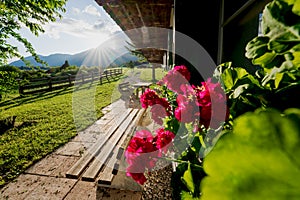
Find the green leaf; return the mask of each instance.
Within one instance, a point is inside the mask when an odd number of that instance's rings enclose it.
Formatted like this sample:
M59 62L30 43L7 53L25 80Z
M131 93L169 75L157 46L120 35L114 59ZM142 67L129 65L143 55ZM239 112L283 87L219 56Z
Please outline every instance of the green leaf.
M194 193L195 189L193 178L191 167L189 162L187 170L184 173L182 179L183 182L187 187L192 194Z
M234 91L230 97L231 98L237 98L242 94L249 88L249 84L241 84L243 85L239 85Z
M225 69L233 67L232 66L232 62L227 62L223 63L220 63L222 64L218 65L214 71L213 76L215 78L220 82L221 81L221 77Z
M229 91L233 89L238 81L239 80L243 78L248 75L248 73L245 69L237 67L238 68L229 68L225 69L221 76L222 80L223 83L225 87L225 91Z
M275 51L277 53L283 53L287 52L295 46L299 44L300 41L298 40L287 40L277 39L273 39L275 40L271 40L268 44L268 49Z
M267 45L269 41L269 37L263 36L259 36L261 37L257 37L250 41L246 46L246 54L245 54L247 58L251 58L251 59L260 57L261 56L268 50L268 46Z
M275 88L278 88L280 83L282 79L284 74L282 73L277 73L275 76Z
M201 182L202 200L217 200L236 199L251 200L256 199L260 200L270 199L275 200L296 199L300 199L300 181L300 109L290 109L286 111L284 116L276 110L268 109L266 110L258 110L255 112L247 113L235 119L234 122L233 131L229 132L219 139L215 147L204 160L204 169L207 175Z
M300 65L300 51L296 52L293 52L294 60L292 61L295 66L298 66L299 69Z
M295 2L292 9L293 13L300 16L300 0L295 0Z
M273 61L273 60L276 56L276 53L268 52L259 57L252 60L252 61L254 65L259 65L265 67L266 67L266 65Z
M201 199L197 197L193 197L189 192L183 191L181 193L181 199L184 200L199 200Z

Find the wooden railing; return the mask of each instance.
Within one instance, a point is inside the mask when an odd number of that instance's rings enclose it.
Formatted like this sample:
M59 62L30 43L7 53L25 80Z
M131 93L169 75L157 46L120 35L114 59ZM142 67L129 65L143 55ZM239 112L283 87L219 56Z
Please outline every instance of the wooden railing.
M71 75L54 77L43 78L37 79L33 79L29 80L29 82L25 84L22 84L23 80L19 79L19 94L23 95L24 94L32 94L34 93L50 91L58 89L65 87L73 86L75 82L80 84L97 81L98 79L100 82L100 84L103 84L103 80L106 79L109 83L111 78L115 78L123 73L122 68L112 68L110 69L106 69L102 72L94 72L86 74L83 73L75 75Z

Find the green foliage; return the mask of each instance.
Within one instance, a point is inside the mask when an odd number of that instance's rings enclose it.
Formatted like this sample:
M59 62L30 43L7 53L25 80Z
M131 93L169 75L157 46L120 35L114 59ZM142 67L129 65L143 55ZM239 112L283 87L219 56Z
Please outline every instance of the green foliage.
M300 64L299 60L300 48L300 25L299 0L296 5L296 1L282 0L274 0L266 6L263 12L262 27L262 35L255 38L246 45L246 57L252 60L253 64L258 65L263 67L264 77L261 84L270 88L271 89L277 89L285 87L291 87L290 82L295 80L299 80L300 75L299 70Z
M296 0L275 0L266 5L263 14L262 35L255 38L246 45L246 56L256 65L262 67L251 75L242 68L232 66L232 63L225 63L219 66L214 73L214 77L223 83L230 107L231 121L228 126L224 128L223 134L212 150L204 159L204 170L207 175L201 182L201 199L296 199L300 199L299 186L300 170L299 166L300 142L300 107L299 103L300 85L299 57L300 53L300 21L299 8L300 2Z
M60 70L63 70L70 66L68 62L68 60L66 60L64 64L60 67Z
M178 166L176 167L176 171L173 175L171 184L172 184L173 191L173 195L175 200L184 199L199 199L200 197L200 185L202 178L206 176L206 174L203 169L199 160L194 159L198 157L195 155L195 151L194 151L190 148L186 150L181 158L176 161L179 162Z
M195 187L194 183L191 169L190 164L189 162L187 170L184 173L182 177L182 181L184 182L187 187L190 192L191 190L191 193L194 193L195 191Z
M263 35L255 38L248 43L246 47L246 56L253 61L254 64L258 65L262 68L258 70L254 74L250 74L244 69L240 67L233 67L231 62L225 63L217 67L214 75L224 86L226 94L228 94L228 102L232 117L234 118L248 111L253 111L260 107L274 107L278 109L283 110L289 107L299 107L299 99L296 97L299 96L300 80L300 73L299 69L300 65L299 59L300 51L300 17L292 12L294 7L291 1L282 1L274 0L265 7L263 14L263 22L262 27L263 31Z
M234 120L233 130L224 135L217 143L214 149L204 160L204 169L208 175L203 180L201 184L203 194L201 199L205 200L218 199L222 200L231 199L241 199L245 200L250 199L273 199L300 199L300 194L299 190L300 184L299 180L300 176L300 156L300 109L288 109L282 115L279 111L272 109L263 110L259 109L254 112L244 114Z
M23 0L6 0L0 2L0 28L1 32L0 37L0 66L6 64L8 59L15 57L18 57L24 60L24 59L20 54L16 46L11 45L8 41L9 38L15 38L19 42L23 44L27 51L31 53L35 57L36 61L46 64L39 59L34 49L28 40L21 35L18 31L23 27L28 28L34 35L38 36L40 32L44 32L42 25L51 21L56 21L57 17L61 17L60 12L64 12L65 10L64 6L67 0L41 0L37 1Z
M18 88L18 84L16 78L20 75L17 72L13 71L0 71L0 101L5 94L12 93Z
M61 76L72 75L76 75L78 72L80 68L76 66L69 66L67 67L62 69L57 67L52 69L51 67L51 76ZM88 69L90 72L95 68L92 68Z
M267 102L265 98L270 94L270 89L261 86L261 78L258 76L249 74L244 68L238 67L233 67L231 63L224 63L217 67L215 71L214 77L223 84L223 87L228 97L228 104L230 108L230 112L233 118L234 118L248 111L252 111L259 107L265 106Z
M2 71L15 72L19 73L22 71L18 68L13 66L5 65L7 66L2 66L0 67L0 71Z

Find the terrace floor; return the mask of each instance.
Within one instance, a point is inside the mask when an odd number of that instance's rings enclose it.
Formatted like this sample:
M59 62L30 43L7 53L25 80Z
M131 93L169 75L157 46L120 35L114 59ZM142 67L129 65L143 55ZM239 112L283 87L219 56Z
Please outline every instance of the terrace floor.
M85 130L78 133L78 135L66 144L35 164L13 181L0 190L0 199L25 200L41 199L76 200L83 200L122 199L124 200L129 199L133 200L137 199L141 199L142 191L142 187L136 183L129 177L125 176L125 172L119 171L115 178L111 188L107 187L101 187L95 182L82 181L80 178L76 179L66 178L66 173L75 162L80 159L81 155L90 148L95 141L104 135L105 131L109 128L112 120L118 115L126 110L124 103L124 101L120 100L103 109L106 114L92 125Z

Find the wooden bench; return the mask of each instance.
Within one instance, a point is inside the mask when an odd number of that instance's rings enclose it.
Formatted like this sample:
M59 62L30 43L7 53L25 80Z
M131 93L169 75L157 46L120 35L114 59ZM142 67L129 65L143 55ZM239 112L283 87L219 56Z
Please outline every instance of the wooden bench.
M93 146L89 148L75 164L67 171L66 176L68 178L82 179L84 181L97 181L102 184L110 185L114 177L117 173L118 165L118 161L121 157L123 153L126 146L125 142L127 137L130 137L134 130L138 121L143 115L145 111L144 109L138 109L128 108L117 120L116 118L115 123L111 128L107 130L104 137L97 140Z
M121 97L120 97L125 103L126 107L131 108L141 108L140 101L138 97L135 93L135 91L138 92L139 90L140 89L134 86L128 82L122 82L124 83L120 83L118 87L120 94L121 92Z
M131 86L129 82L122 82L124 83L120 83L118 86L119 91L121 94L122 95L126 96L130 96L132 93L133 95L134 87Z

